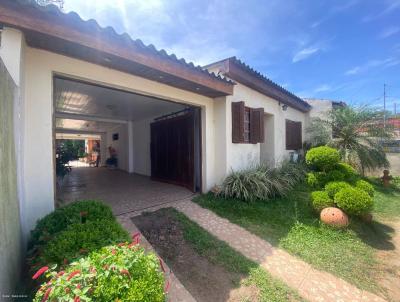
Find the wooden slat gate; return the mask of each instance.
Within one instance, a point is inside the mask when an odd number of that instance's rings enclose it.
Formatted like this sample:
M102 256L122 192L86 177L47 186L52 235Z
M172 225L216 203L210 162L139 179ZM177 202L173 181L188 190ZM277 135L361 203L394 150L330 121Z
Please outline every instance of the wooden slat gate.
M151 175L152 179L175 184L187 187L190 191L195 191L194 166L194 112L188 111L187 113L153 122L151 125Z

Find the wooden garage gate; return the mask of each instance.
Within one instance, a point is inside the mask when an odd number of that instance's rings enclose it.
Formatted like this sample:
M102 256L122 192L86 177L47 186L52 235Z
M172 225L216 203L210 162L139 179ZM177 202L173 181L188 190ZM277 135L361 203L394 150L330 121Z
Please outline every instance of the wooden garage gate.
M179 185L183 186L194 192L199 191L201 180L201 167L200 163L201 159L200 134L200 125L199 110L196 108L191 108L156 119L151 125L151 175L152 179Z

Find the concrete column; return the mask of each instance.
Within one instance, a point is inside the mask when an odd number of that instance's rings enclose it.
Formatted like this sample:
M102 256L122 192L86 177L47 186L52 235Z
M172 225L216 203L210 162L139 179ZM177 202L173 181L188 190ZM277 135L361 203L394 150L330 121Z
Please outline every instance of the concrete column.
M130 121L127 123L128 145L128 171L129 173L133 173L134 171L134 155L133 136L133 123L134 122Z

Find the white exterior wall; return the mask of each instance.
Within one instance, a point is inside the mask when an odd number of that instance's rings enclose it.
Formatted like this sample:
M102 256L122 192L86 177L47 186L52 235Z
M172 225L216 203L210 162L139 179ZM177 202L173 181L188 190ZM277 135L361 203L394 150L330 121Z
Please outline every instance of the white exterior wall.
M149 176L151 175L151 169L150 146L150 123L154 120L152 118L142 120L133 122L133 144L134 166L134 173Z
M107 132L106 159L109 157L109 152L108 148L111 146L116 150L118 161L118 168L127 172L129 172L129 158L128 156L129 148L128 125L129 124L122 124L117 126L111 131ZM113 134L115 134L118 133L119 139L114 141L113 138Z
M24 175L22 186L26 196L26 204L30 212L26 220L25 236L32 229L37 220L54 209L54 192L53 135L53 101L52 96L53 74L59 74L133 92L157 97L173 101L202 107L202 146L203 160L202 164L203 176L203 191L207 191L215 184L214 175L215 168L214 155L214 99L135 76L79 60L42 50L27 47L25 52L26 60L24 67L25 82L24 127L25 131L23 167Z
M227 173L231 170L240 170L260 163L262 159L273 158L273 162L269 163L272 165L287 158L292 150L286 150L286 143L285 139L286 133L286 119L302 122L302 136L304 141L305 135L305 130L308 124L308 114L290 107L285 111L282 110L282 104L279 106L279 102L239 83L235 86L233 96L227 97L226 108L227 158ZM265 129L265 142L262 148L260 143L256 144L236 144L232 143L232 126L231 103L240 101L244 101L246 106L254 108L264 108L266 122L265 127L271 126L273 122L273 133L272 137L268 135L272 129ZM262 154L260 151L267 152L273 148L273 154ZM273 140L273 143L268 146L266 144Z

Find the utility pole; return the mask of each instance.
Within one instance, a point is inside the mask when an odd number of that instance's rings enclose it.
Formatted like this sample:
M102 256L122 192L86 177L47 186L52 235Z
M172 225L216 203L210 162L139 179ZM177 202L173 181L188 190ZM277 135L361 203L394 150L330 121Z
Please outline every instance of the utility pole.
M384 83L383 99L384 104L384 108L383 123L384 128L386 128L386 84Z

